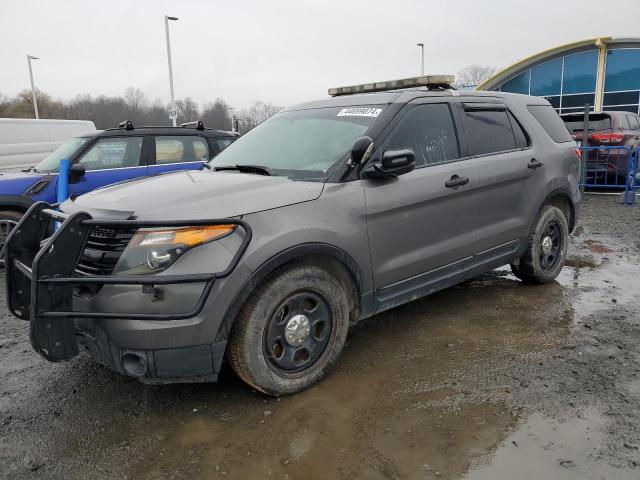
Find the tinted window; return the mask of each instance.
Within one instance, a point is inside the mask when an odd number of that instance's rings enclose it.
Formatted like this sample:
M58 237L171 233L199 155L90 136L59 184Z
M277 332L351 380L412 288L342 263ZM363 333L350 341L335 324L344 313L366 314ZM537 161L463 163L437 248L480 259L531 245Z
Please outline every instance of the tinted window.
M640 131L640 118L637 116L630 116L629 119L630 125L632 130L639 131Z
M583 93L595 91L598 56L598 52L594 50L565 56L564 59L563 85L563 94Z
M611 128L612 124L610 116L606 114L596 113L589 114L588 130L602 130ZM571 132L583 130L584 114L576 114L574 115L566 115L562 117L567 127Z
M516 148L525 148L529 146L530 142L528 136L520 124L509 111L508 115L513 131L516 143Z
M561 91L562 65L562 59L557 59L537 66L531 69L531 81L530 94L537 96L559 95Z
M611 49L607 51L605 85L605 91L609 92L613 91L636 90L640 90L640 49Z
M460 157L457 137L450 109L448 104L425 104L413 107L401 120L392 133L386 144L386 149L397 149L410 148L415 152L416 167L431 165L456 159Z
M530 72L529 70L517 76L503 84L500 88L500 91L505 92L525 94L529 94L529 82Z
M516 145L514 136L507 113L504 109L503 111L471 111L465 112L464 118L469 154L473 156L503 151L514 150Z
M545 105L531 105L527 107L529 111L552 139L557 143L573 141L572 137L564 123L560 118L555 110L551 106Z
M221 151L228 147L235 139L236 138L229 137L227 138L221 138L216 140L217 145L220 151Z
M207 144L204 139L200 137L184 136L158 136L155 138L156 158L156 164L180 163L187 162L207 161L209 156Z
M128 137L126 138L104 138L99 140L80 158L79 163L83 164L87 170L98 170L116 168L132 167L139 166L140 162L143 137Z

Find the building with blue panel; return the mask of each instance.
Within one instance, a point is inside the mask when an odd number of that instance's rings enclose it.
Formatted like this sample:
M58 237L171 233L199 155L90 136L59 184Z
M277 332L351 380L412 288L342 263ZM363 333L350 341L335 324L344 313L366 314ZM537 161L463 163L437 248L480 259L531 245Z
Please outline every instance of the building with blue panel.
M534 95L546 98L559 113L581 112L587 103L591 106L591 110L625 110L640 114L640 38L623 38L599 37L556 47L528 57L500 71L477 87L480 90L511 92Z

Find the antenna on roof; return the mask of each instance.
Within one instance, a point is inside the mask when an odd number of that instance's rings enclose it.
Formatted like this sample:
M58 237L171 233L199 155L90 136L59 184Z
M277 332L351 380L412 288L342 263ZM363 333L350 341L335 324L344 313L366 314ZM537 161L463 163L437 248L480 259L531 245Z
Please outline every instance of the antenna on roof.
M429 89L453 89L453 84L456 78L452 75L428 75L422 76L388 81L363 84L342 87L330 88L328 92L330 96L338 96L355 94L360 93L367 93L418 87L426 87Z

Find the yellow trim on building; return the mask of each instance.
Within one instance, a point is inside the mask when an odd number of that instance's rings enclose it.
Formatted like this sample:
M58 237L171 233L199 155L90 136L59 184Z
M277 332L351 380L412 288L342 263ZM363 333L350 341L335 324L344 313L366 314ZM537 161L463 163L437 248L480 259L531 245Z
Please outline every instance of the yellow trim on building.
M603 45L606 52L606 43L613 38L608 36L606 37L597 37L589 39L577 41L554 47L535 54L525 58L499 71L476 87L476 90L484 90L489 86L495 83L497 79L501 79L505 77L510 73L518 70L526 66L537 62L553 55L564 51L591 45L597 45L600 49L600 56L602 56L603 48L598 45ZM600 70L600 60L599 58L598 73L604 75L604 65L602 70Z
M599 50L597 69L595 93L595 103L594 107L595 111L602 111L603 106L604 92L605 69L607 50L607 42L602 39L598 39L595 43Z

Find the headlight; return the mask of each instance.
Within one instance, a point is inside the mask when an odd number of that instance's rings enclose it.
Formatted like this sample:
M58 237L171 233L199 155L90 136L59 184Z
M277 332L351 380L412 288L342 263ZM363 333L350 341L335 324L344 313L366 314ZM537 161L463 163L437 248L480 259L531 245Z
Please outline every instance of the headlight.
M236 225L230 224L222 225L209 225L193 227L163 228L142 228L136 232L122 254L113 273L123 275L156 273L166 269L185 253L189 250L205 243L222 238L235 230Z

